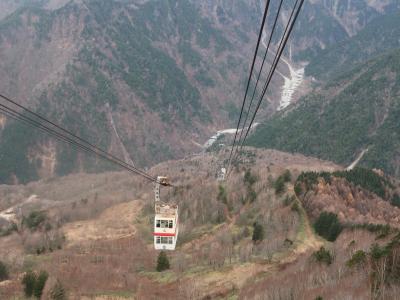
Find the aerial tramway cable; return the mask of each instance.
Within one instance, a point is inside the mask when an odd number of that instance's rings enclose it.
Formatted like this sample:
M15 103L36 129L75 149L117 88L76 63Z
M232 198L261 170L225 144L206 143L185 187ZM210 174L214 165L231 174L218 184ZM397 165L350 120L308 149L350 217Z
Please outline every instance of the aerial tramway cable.
M259 47L260 42L261 40L268 11L270 2L270 0L267 0L261 25L258 37L256 48L254 52L252 63L247 83L245 93L242 104L239 118L234 138L228 161L228 167L230 166L234 147L236 142L238 132L246 100L252 75Z
M300 3L297 9L292 22L289 21L293 18L293 13L296 7L299 0L296 0L294 7L287 25L282 39L279 46L272 66L269 73L261 95L257 104L257 106L250 123L247 129L246 134L241 144L241 148L242 148L247 137L250 131L250 129L255 119L257 113L268 88L275 71L278 63L283 52L287 42L294 27L296 21L300 12L302 6L305 0L300 0Z
M236 147L234 158L232 159L236 159L243 147L249 133L254 122L257 113L259 109L266 92L268 88L275 71L278 63L283 52L290 35L294 27L296 21L301 10L304 0L300 0L299 6L298 4L299 0L296 0L292 11L281 40L272 65L269 72L260 97L250 123L247 127L246 133L240 145L240 149L238 152L239 146ZM230 169L228 167L228 177L230 173Z
M264 55L262 63L259 71L258 74L256 82L248 108L245 119L243 123L242 129L241 129L239 138L238 143L239 144L242 139L243 133L245 129L245 126L247 122L251 109L257 88L262 72L268 53L272 39L277 23L280 13L283 2L283 0L280 0L280 1L275 18L271 32L266 49Z
M55 123L50 121L29 109L1 94L0 97L13 104L46 123L50 124L70 136L68 136L54 129L47 126L43 123L33 119L3 104L0 104L0 112L14 119L20 120L29 125L37 128L45 132L54 136L58 139L73 145L86 152L94 154L127 170L143 177L151 181L156 182L158 179L137 168L127 163L87 141L67 130Z
M141 172L140 170L135 170L126 165L124 165L107 157L103 154L101 154L86 146L79 143L52 129L47 127L41 123L38 122L12 109L0 104L0 112L7 116L12 118L12 119L21 121L33 127L35 127L53 136L59 140L63 141L67 143L75 146L81 150L91 154L94 154L100 157L116 164L136 174L142 175L148 179L148 180L155 181L151 176Z

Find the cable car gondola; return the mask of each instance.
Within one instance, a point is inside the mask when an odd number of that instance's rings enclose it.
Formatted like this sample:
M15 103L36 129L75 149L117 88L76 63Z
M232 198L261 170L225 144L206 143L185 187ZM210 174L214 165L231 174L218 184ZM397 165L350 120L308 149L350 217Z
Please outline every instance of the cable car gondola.
M153 233L154 239L154 248L157 250L175 250L179 230L178 215L178 205L171 203L165 203L160 200L160 185L166 186L170 186L170 184L167 177L158 176L155 185L155 206L154 229Z

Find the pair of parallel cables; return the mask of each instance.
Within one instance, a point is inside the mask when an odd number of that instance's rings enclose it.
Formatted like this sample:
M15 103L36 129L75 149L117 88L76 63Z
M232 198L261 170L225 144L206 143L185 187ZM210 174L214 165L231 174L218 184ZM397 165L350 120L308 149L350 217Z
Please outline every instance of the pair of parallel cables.
M4 95L0 94L0 98L4 100L0 102L0 113L12 119L23 122L24 124L38 129L53 136L58 140L74 146L79 150L96 156L104 160L112 163L134 174L139 175L152 182L157 182L157 178L141 170L98 147L68 130L29 109Z

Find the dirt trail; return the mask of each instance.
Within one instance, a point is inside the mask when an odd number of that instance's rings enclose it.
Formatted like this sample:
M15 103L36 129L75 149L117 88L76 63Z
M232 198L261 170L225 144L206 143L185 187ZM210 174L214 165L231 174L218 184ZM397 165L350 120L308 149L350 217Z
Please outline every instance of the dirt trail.
M101 214L98 218L90 220L73 222L74 223L67 223L63 228L67 241L69 245L88 241L112 239L116 239L127 236L133 235L137 232L134 223L135 218L142 208L143 204L140 200L135 200L129 202L118 204L107 209L103 212Z
M314 250L318 249L323 245L323 241L318 237L315 234L312 228L304 208L300 200L294 192L294 188L293 184L288 186L288 191L290 194L295 196L295 200L297 203L299 208L300 222L300 229L297 235L296 239L298 244L292 253L292 254L287 257L284 261L285 263L293 261L297 256L310 250Z

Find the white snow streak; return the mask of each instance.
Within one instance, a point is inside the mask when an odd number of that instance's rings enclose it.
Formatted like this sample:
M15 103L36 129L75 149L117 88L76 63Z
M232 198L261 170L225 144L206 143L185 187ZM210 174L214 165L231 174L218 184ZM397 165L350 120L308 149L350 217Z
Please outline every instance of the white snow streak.
M292 101L293 95L302 82L304 77L304 67L297 69L295 69L282 55L279 61L283 61L288 67L290 75L290 79L282 74L283 73L277 72L282 76L284 80L284 84L282 87L281 97L279 105L277 111L281 110L287 107ZM267 35L266 35L264 30L262 39L262 43L265 48L267 48L267 44L265 40ZM291 55L291 46L290 48L290 57ZM273 53L271 49L268 50Z

